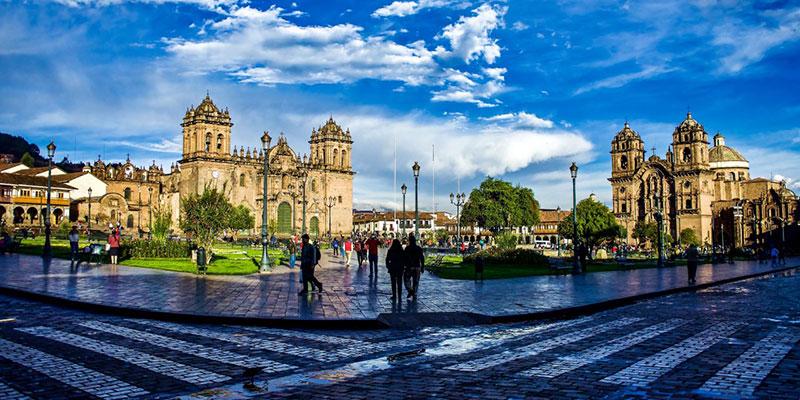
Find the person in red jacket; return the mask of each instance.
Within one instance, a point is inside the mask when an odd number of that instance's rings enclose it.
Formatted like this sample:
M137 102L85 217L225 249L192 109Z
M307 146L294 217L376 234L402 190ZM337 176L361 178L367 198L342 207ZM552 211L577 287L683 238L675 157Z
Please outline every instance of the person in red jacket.
M368 259L370 271L368 276L372 276L374 271L375 276L377 276L378 270L378 247L380 243L377 239L374 234L370 238L366 243L368 250Z
M118 229L112 229L111 233L108 239L109 248L108 253L111 258L111 264L114 265L118 264L118 258L120 251L120 234Z
M350 265L351 256L351 252L353 248L353 244L351 239L349 238L348 237L344 243L344 251L346 263L346 267L349 267Z

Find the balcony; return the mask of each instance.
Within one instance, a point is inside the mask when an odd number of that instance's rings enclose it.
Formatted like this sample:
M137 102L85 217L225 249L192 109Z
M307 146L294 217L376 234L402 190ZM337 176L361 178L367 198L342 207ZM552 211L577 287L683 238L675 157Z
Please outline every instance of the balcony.
M14 196L12 199L14 204L46 205L47 201L46 197L40 197L18 196ZM51 197L51 206L69 206L71 201L67 198L58 199L60 198Z

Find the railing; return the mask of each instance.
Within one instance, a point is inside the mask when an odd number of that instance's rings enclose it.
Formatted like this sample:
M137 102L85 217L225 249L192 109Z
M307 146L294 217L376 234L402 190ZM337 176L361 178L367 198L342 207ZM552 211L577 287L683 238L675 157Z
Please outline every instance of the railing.
M37 205L46 206L47 202L46 197L15 196L13 196L12 201L17 204L22 203L33 205ZM61 198L51 197L51 205L69 206L71 201L67 198Z

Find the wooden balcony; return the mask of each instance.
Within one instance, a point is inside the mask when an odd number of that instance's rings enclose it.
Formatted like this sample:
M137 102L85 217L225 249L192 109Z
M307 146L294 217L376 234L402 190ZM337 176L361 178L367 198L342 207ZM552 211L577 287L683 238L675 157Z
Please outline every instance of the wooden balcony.
M47 201L46 197L37 197L17 196L12 197L12 202L16 204L43 205L42 206L46 205ZM60 199L55 197L51 197L51 206L69 206L71 201L67 198Z

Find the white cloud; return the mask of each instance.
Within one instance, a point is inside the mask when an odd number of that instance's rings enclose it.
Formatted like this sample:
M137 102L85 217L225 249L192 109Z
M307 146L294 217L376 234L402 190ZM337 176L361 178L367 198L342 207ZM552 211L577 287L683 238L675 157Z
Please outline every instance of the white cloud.
M769 50L785 42L800 39L800 9L796 9L777 18L775 26L761 25L755 26L749 25L740 20L732 20L714 27L712 44L726 48L730 50L729 54L721 58L718 72L733 74L737 73L750 64L760 61Z
M511 29L515 31L523 31L529 28L529 26L520 21L517 21L512 24L512 28Z
M150 143L138 141L121 141L115 142L119 145L155 152L165 153L180 154L182 151L182 135L179 135L171 139L162 139L159 141ZM146 136L145 134L140 136Z
M198 73L224 71L244 82L266 85L281 83L345 83L365 79L376 79L398 81L413 86L430 82L432 76L438 73L437 64L424 42L420 41L405 45L396 43L381 36L361 36L362 28L351 24L342 24L330 26L302 26L289 22L281 17L282 8L274 7L264 11L248 7L234 9L225 19L211 23L209 28L216 33L208 40L166 39L167 49L188 72Z
M541 90L540 93L546 96L548 96L551 94L546 90Z
M545 35L542 33L537 33L536 36L537 38L541 39L545 38Z
M394 1L388 5L387 5L376 10L372 13L372 17L376 18L395 17L403 17L416 14L425 9L430 8L438 8L445 7L462 8L468 6L468 2L461 0L420 0L418 1Z
M496 40L489 36L493 30L504 25L503 17L507 11L507 7L492 6L488 4L484 4L472 11L473 16L466 17L462 16L458 21L445 27L441 33L437 35L435 39L445 39L449 41L451 48L450 52L442 51L438 53L443 56L450 55L462 59L467 63L482 57L487 64L493 64L500 55L501 49Z
M575 91L576 95L602 88L615 88L623 86L635 80L648 79L658 75L669 73L677 70L678 68L661 65L657 65L655 66L646 66L640 71L632 73L627 73L614 76L596 81Z
M194 4L202 8L221 12L223 9L237 4L240 0L52 0L58 3L73 7L83 7L90 6L101 7L117 5L124 3L136 3L161 4L177 3Z
M532 113L528 113L524 111L517 113L508 113L496 115L491 117L481 118L482 120L495 122L496 121L500 121L514 128L526 128L530 129L545 128L552 128L554 125L553 121L541 118Z

